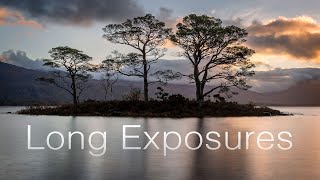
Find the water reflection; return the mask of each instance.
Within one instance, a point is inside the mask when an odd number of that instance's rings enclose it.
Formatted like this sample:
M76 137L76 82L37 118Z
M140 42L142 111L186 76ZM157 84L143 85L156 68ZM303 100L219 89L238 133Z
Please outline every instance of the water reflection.
M0 177L4 179L181 179L185 180L192 179L225 179L230 180L255 179L319 179L320 175L320 143L318 139L320 133L317 128L320 127L320 121L319 116L305 116L265 118L246 117L240 118L206 118L202 119L188 118L179 120L151 118L114 118L92 117L66 117L44 116L25 116L10 114L0 114ZM250 131L261 132L267 130L276 134L284 129L293 133L293 148L287 152L276 149L265 151L257 148L254 139L250 141L250 148L232 151L222 147L216 151L208 150L204 145L198 150L194 151L190 150L182 143L181 148L175 151L168 151L167 157L163 157L163 141L162 136L164 131L177 131L183 138L189 131L196 131L204 135L210 131L216 131L222 134L228 130L230 137L230 145L235 146L237 142L237 132L245 133ZM33 151L27 150L27 124L33 125L33 145L45 145L45 139L47 134L53 131L61 131L66 138L68 132L81 131L85 138L85 150L80 150L80 137L74 136L72 140L73 149L69 150L67 144L59 151L45 150ZM132 129L127 133L141 136L139 140L129 140L127 145L144 147L148 140L142 132L147 131L152 137L158 130L160 133L154 142L162 149L157 149L151 144L147 150L122 150L122 125L135 124L141 125L141 129ZM87 143L89 134L94 131L107 131L107 153L101 157L94 157L89 154L90 148ZM189 139L190 146L194 147L199 144L199 138L191 135ZM175 144L177 139L169 138L168 144ZM242 136L242 147L245 147L245 141ZM224 139L220 137L221 145L225 143ZM57 140L53 139L52 144L58 144ZM205 138L203 144L208 142Z

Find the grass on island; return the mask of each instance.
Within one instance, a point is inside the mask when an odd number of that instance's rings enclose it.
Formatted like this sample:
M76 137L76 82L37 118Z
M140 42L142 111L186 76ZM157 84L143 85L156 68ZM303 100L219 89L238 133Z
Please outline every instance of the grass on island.
M184 99L161 101L151 100L147 102L141 101L87 101L79 104L75 112L74 107L72 104L53 107L45 106L31 106L18 112L19 114L40 115L53 115L68 116L72 115L83 116L102 116L125 117L171 117L175 118L190 117L226 117L249 116L270 116L287 115L279 111L266 107L259 107L252 104L239 104L235 102L214 102L208 101L200 102Z

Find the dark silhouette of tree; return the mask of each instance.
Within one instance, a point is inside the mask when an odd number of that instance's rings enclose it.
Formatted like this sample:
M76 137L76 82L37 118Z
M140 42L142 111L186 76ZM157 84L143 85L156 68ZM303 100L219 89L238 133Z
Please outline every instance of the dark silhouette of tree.
M158 92L155 93L155 94L158 100L159 99L163 101L167 100L169 95L169 93L165 92L165 90L161 87L157 87Z
M49 52L52 59L44 59L44 66L48 66L54 69L49 77L42 77L37 79L48 84L52 84L64 90L72 95L74 107L76 108L79 101L79 97L80 97L82 93L87 87L85 84L91 76L88 72L93 66L88 62L93 59L81 51L65 46L60 46L50 50Z
M223 26L221 20L205 15L197 16L199 15L191 14L183 18L183 22L176 25L177 31L170 39L177 45L183 49L182 56L186 57L192 64L193 74L181 74L190 79L190 82L195 83L196 89L196 99L199 101L203 101L206 96L215 91L227 93L230 95L230 87L235 87L246 90L251 87L246 84L246 77L254 75L254 71L250 69L254 67L249 58L255 51L243 45L247 36L247 31L235 26ZM210 88L205 85L209 84L214 86Z
M115 51L112 56L108 57L103 63L108 64L113 64L114 69L118 71L121 74L127 76L133 76L143 78L144 86L144 100L148 101L149 98L148 93L148 88L149 84L159 82L165 82L170 79L175 78L175 74L170 70L152 72L151 68L152 64L155 64L159 58L163 57L166 50L163 46L165 42L169 37L172 31L171 29L165 27L165 23L160 21L150 14L147 15L130 19L120 24L110 24L102 29L105 33L103 37L112 43L126 45L132 48L134 51L127 54L122 54ZM149 76L154 76L154 80L150 80Z
M102 71L101 79L102 81L102 85L105 92L105 100L107 100L107 97L110 92L112 96L113 91L113 87L116 82L117 82L119 77L116 71L112 70L114 69L112 65L113 64L103 63L100 66L100 71Z

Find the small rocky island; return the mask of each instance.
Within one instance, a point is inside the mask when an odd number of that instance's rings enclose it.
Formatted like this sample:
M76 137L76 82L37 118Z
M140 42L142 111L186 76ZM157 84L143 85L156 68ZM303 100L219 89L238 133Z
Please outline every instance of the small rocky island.
M72 104L70 104L52 107L48 106L31 106L18 112L19 114L40 115L50 115L69 116L73 115L80 116L98 116L121 117L169 117L173 118L194 117L228 117L251 116L271 116L288 115L276 110L266 107L259 107L252 104L239 104L235 102L214 102L208 101L200 102L184 99L180 99L161 101L151 100L147 102L143 101L88 101L78 104L76 110Z

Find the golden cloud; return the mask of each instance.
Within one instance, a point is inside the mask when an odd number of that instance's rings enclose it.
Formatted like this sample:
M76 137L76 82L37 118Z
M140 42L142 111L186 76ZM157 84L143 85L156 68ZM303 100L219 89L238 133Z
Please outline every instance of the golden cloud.
M44 28L42 24L38 23L37 21L31 20L26 19L20 12L16 11L12 11L5 8L0 8L0 26L8 25L13 26L11 25L25 26L34 28L38 29L42 29Z
M175 18L177 19L172 18L169 16L166 18L162 18L162 20L167 24L165 25L169 28L173 28L172 29L174 32L177 31L177 27L175 26L179 23L182 23L183 19L183 17ZM169 48L167 49L177 47L175 44L173 44L171 40L166 40L164 44L163 45L164 48Z
M165 41L162 47L167 48L172 48L176 46L169 40L165 40Z
M297 59L315 61L320 63L320 24L316 20L311 17L305 16L301 16L293 18L280 17L276 19L265 22L266 23L256 22L252 23L247 29L249 33L248 43L252 48L256 49L258 53L273 54L280 54L296 58Z

